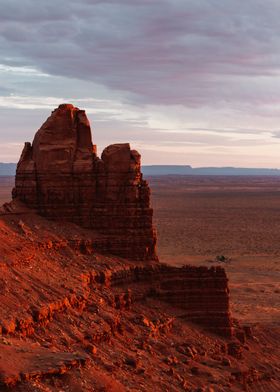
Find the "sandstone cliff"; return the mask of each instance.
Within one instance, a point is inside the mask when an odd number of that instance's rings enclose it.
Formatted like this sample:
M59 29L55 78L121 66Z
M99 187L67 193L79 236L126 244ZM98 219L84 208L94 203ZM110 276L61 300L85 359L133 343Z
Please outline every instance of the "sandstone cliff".
M156 260L156 235L152 223L152 210L150 206L150 190L147 183L142 177L140 165L140 154L136 151L131 149L129 144L117 144L107 147L101 155L101 159L97 157L96 148L92 143L90 124L84 111L69 104L63 104L57 108L37 132L32 144L26 143L17 167L14 197L19 199L29 206L36 209L40 214L49 218L70 221L84 227L93 229L106 235L106 252L136 260Z

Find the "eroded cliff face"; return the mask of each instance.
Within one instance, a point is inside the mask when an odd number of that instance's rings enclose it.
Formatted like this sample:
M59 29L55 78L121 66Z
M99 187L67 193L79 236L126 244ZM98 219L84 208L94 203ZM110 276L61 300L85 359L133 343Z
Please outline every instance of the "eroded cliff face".
M156 235L152 223L152 216L153 212L150 206L150 190L146 181L142 179L140 156L138 152L131 149L129 144L116 144L108 146L101 155L101 159L97 157L96 148L92 143L90 124L84 111L69 104L63 104L57 108L42 126L36 134L32 144L26 143L17 167L16 183L13 195L30 207L34 208L42 215L52 219L71 221L83 227L90 228L106 235L106 252L136 260L156 260Z

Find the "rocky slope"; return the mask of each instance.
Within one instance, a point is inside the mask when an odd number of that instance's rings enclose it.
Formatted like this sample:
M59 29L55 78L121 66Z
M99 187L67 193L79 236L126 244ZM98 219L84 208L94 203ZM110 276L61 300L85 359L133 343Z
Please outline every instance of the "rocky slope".
M186 391L276 391L279 384L279 351L277 343L279 336L277 330L266 331L257 327L253 331L248 327L229 323L227 279L221 268L174 268L154 262L130 261L116 256L99 254L93 249L91 239L95 236L95 232L70 223L48 221L15 200L1 209L0 224L1 277L0 282L0 374L1 390L30 391Z

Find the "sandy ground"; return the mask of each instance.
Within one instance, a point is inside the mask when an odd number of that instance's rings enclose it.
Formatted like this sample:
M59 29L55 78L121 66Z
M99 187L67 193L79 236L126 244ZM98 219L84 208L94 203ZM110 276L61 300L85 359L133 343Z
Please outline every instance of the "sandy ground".
M152 200L155 213L155 222L158 232L158 251L161 261L174 264L216 265L215 258L219 255L224 255L231 259L228 263L221 263L225 268L229 276L231 293L233 316L246 323L269 323L280 324L280 178L274 177L216 177L166 176L148 178L152 189ZM10 193L13 186L13 178L0 177L0 204L10 200Z

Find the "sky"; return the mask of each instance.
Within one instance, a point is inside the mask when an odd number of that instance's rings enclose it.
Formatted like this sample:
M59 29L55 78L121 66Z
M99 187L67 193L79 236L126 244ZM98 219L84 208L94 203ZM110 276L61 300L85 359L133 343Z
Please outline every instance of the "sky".
M34 134L55 107L62 103L71 103L86 111L91 122L94 142L100 155L104 147L113 143L128 142L142 154L142 164L189 164L193 166L280 167L280 0L59 0L0 0L0 162L17 162L24 142L33 140Z

